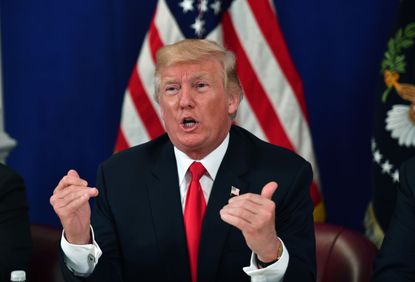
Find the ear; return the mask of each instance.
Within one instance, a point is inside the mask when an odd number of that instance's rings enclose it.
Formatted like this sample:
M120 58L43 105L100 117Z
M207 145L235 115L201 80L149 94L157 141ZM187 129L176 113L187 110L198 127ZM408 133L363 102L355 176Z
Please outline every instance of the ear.
M232 115L236 114L237 110L239 106L240 100L240 96L237 94L230 93L228 96L228 114L234 116Z

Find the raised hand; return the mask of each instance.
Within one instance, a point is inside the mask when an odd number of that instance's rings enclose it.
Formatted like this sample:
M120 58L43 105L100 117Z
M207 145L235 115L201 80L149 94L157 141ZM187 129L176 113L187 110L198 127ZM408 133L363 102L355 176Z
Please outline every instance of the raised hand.
M98 196L98 190L95 188L88 187L88 182L82 179L75 170L69 170L67 174L63 177L54 190L53 194L50 199L50 202L59 218L64 229L66 239L69 243L76 244L87 244L91 243L90 226L91 209L88 201L90 198Z
M223 220L241 230L248 246L257 256L260 261L265 262L271 262L278 258L278 252L281 243L277 237L275 225L275 204L272 197L278 186L276 182L270 182L263 187L260 195L249 193L236 197L230 198L229 203L220 211L220 215Z

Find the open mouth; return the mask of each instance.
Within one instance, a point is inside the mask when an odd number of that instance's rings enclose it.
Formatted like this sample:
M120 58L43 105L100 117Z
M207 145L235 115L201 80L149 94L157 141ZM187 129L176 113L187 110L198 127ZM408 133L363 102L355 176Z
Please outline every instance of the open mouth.
M196 119L190 118L185 118L182 120L182 124L184 128L191 128L195 126L197 123L198 125L198 121L194 120Z

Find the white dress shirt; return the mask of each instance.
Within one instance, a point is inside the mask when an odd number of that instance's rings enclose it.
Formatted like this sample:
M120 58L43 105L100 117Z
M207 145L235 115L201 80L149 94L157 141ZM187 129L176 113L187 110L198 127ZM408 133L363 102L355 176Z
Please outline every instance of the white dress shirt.
M208 203L214 181L229 144L229 132L223 142L213 151L204 158L200 160L194 160L190 158L183 152L174 147L174 153L176 158L181 199L182 209L184 210L188 187L191 180L191 176L188 169L194 161L198 161L202 163L207 172L201 177L200 182L202 188L206 203ZM102 252L95 240L92 225L91 230L93 244L81 245L70 244L66 239L63 231L61 241L61 247L65 255L64 260L68 268L76 275L86 277L92 273L102 253ZM278 261L267 267L262 269L258 269L254 253L251 256L250 266L242 268L251 278L251 282L273 282L282 281L288 265L289 257L288 251L280 238L283 248L282 255Z

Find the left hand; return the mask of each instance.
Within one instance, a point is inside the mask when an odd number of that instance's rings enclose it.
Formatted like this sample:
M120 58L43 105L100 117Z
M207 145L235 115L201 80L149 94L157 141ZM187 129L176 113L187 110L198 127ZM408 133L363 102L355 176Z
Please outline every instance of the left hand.
M257 256L259 260L266 263L276 260L278 256L278 251L281 243L277 237L275 225L275 204L272 197L278 186L277 182L268 182L263 188L260 195L249 193L236 197L230 198L228 204L219 212L222 220L236 227L241 230L246 242L248 246Z

